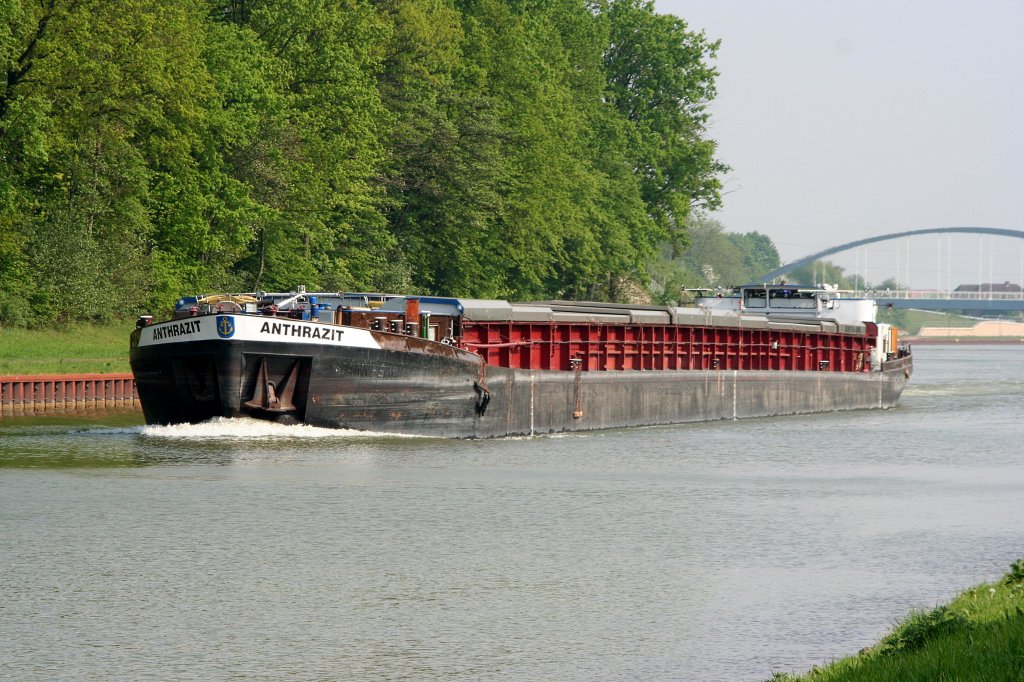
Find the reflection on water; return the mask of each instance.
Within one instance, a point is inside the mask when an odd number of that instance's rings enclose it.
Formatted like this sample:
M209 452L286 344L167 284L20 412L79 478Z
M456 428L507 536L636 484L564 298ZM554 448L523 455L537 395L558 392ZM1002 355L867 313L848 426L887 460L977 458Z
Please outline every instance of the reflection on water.
M396 437L229 420L184 427L143 427L136 416L100 416L89 422L45 418L0 421L0 679L216 678L273 679L624 679L762 680L774 670L800 670L869 645L910 607L931 607L972 583L996 577L1024 553L1024 470L1017 410L1024 395L1024 348L926 347L917 351L915 376L900 405L892 410L702 424L490 441Z

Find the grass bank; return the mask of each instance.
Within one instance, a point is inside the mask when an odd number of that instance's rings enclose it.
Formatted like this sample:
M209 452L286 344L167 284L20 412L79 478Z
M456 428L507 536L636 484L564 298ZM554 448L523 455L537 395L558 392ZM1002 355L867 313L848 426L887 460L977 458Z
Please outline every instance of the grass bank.
M130 333L134 327L134 321L104 325L80 325L60 329L36 330L0 328L0 375L38 374L98 373L129 372L128 347Z
M909 309L892 309L880 308L878 312L878 321L895 325L905 333L909 335L917 335L922 327L972 327L978 320L974 318L965 317L960 314L937 311L928 311Z
M898 682L944 680L964 682L1024 681L1024 558L1012 564L1010 572L1000 581L975 587L963 592L950 603L932 610L912 613L875 646L800 676L777 673L770 682Z

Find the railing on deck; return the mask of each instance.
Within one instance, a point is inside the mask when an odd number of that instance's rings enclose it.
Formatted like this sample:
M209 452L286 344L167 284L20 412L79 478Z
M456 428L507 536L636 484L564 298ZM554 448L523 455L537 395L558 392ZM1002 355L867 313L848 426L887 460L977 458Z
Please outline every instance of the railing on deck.
M28 415L60 411L83 411L112 408L122 408L135 409L139 407L133 375L129 373L112 373L106 374L48 375L24 375L0 376L0 417Z

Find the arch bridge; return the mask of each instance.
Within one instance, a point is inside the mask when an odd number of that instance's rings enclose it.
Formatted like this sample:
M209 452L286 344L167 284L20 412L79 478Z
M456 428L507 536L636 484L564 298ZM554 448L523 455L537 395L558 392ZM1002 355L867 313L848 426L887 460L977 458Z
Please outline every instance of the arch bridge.
M981 291L981 281L978 292L907 291L865 292L883 306L932 310L966 309L982 311L1024 311L1024 292L1003 292ZM804 265L810 264L825 257L874 243L922 235L941 234L967 234L988 235L1024 239L1024 231L989 227L939 227L912 230L893 233L857 240L826 249L783 265L763 275L759 281L770 281Z

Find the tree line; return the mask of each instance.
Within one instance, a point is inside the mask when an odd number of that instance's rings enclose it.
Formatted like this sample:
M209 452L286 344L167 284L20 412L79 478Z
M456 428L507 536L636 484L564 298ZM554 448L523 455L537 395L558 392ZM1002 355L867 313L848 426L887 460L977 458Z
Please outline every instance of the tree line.
M625 283L649 283L649 266L662 248L685 248L688 218L719 206L723 165L707 132L708 104L715 95L715 43L672 15L658 14L649 0L121 0L3 0L0 4L0 48L5 74L0 83L0 323L38 325L70 320L104 320L167 306L183 294L222 290L376 290L503 298L622 298Z
M762 276L781 265L780 259L776 246L768 236L756 231L745 233L728 232L721 223L702 213L695 213L687 222L688 246L682 250L669 243L662 244L658 254L649 265L649 287L653 300L668 305L691 302L692 296L683 295L685 289L727 289L741 285L762 281Z

